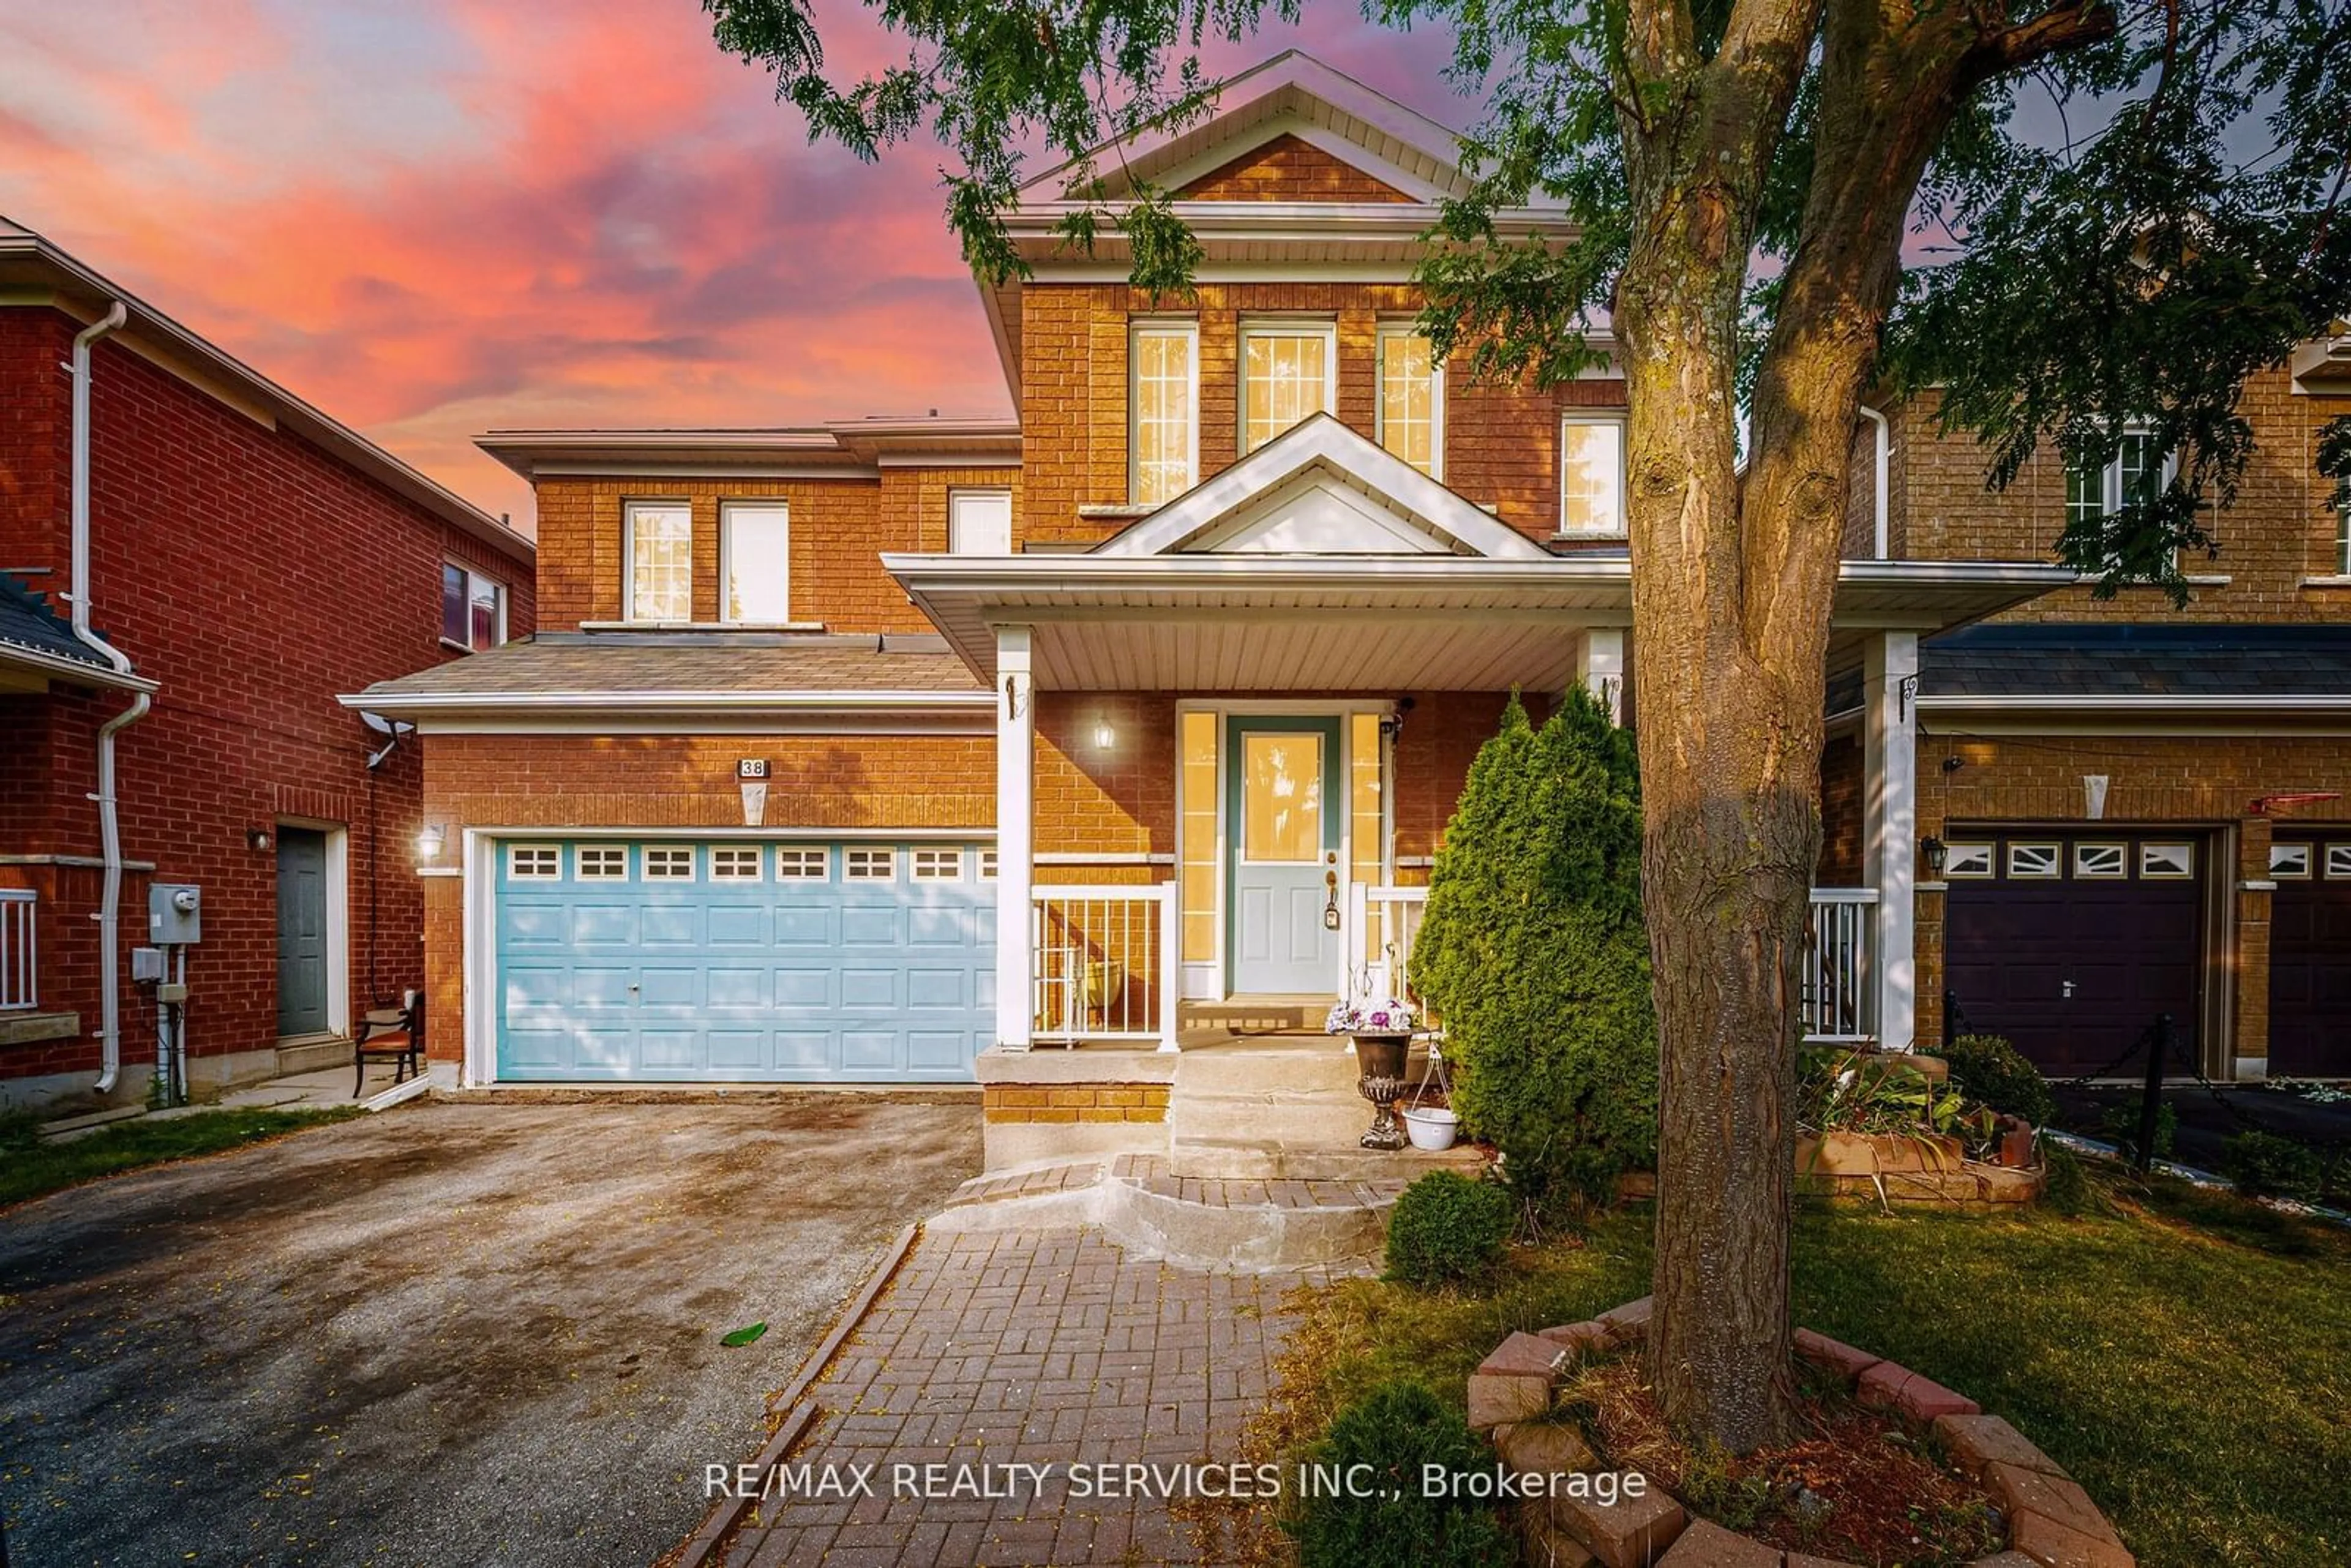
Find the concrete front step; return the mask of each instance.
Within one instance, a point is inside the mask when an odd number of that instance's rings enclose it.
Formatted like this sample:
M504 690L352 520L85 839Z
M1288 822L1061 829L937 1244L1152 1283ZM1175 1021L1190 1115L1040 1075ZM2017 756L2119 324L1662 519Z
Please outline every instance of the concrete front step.
M1357 1059L1343 1038L1327 1037L1250 1042L1184 1050L1176 1054L1174 1076L1175 1094L1197 1093L1267 1096L1326 1091L1353 1096L1358 1075ZM1407 1057L1406 1083L1418 1083L1426 1060L1425 1050L1416 1047Z
M1343 1143L1274 1145L1259 1141L1189 1140L1174 1142L1169 1157L1170 1170L1178 1176L1202 1179L1276 1181L1285 1180L1355 1182L1395 1179L1408 1182L1433 1170L1448 1169L1473 1176L1484 1166L1484 1156L1475 1146L1462 1145L1443 1152L1365 1150L1354 1142L1369 1121L1368 1107L1360 1123Z
M1167 1129L1173 1147L1201 1143L1311 1147L1353 1146L1371 1124L1374 1110L1356 1095L1322 1092L1270 1098L1225 1095L1188 1095L1179 1092L1171 1102Z

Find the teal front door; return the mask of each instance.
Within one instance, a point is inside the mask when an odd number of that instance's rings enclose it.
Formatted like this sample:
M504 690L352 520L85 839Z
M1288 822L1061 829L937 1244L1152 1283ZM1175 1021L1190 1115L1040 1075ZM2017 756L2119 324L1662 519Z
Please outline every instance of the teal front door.
M1233 716L1228 721L1227 833L1229 849L1229 988L1234 994L1330 996L1337 992L1340 936L1331 915L1338 908L1342 813L1336 789L1341 726L1335 717Z

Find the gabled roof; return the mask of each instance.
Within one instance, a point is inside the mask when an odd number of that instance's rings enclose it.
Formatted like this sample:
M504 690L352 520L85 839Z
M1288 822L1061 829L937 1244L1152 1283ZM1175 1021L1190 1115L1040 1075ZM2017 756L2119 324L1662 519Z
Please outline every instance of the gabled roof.
M1322 149L1422 202L1467 193L1468 183L1458 167L1458 135L1452 130L1300 50L1290 48L1221 83L1211 115L1183 127L1154 126L1097 146L1083 159L1066 161L1027 182L1021 188L1022 204L1065 199L1070 182L1092 170L1111 199L1130 194L1139 183L1174 190L1252 149L1288 133Z
M473 537L523 562L534 559L532 540L469 502L71 256L35 232L0 217L0 294L43 301L80 320L96 321L120 300L130 317L119 338L142 354L200 387L223 392L236 405L283 424L332 456Z
M1548 559L1548 552L1490 515L1326 413L1318 413L1095 548L1096 556L1130 557L1183 554L1347 556L1451 555L1520 560Z

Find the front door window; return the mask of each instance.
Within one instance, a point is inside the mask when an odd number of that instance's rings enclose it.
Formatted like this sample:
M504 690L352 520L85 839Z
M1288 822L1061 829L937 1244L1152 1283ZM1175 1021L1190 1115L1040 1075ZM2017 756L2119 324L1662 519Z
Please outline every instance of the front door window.
M1230 719L1229 769L1227 787L1232 844L1228 986L1235 995L1330 996L1336 992L1340 966L1338 901L1343 890L1339 813L1332 806L1341 740L1337 717L1234 717Z

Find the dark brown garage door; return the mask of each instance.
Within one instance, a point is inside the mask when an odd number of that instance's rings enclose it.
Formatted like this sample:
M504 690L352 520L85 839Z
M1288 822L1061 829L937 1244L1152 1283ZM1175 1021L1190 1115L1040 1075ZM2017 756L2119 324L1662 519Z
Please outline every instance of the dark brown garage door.
M2338 829L2330 833L2279 835L2273 846L2270 869L2277 888L2273 895L2271 938L2270 1072L2276 1076L2351 1078L2351 829Z
M2178 1049L2169 1071L2179 1071L2195 1060L2201 992L2207 841L2189 833L2134 834L2078 829L1951 833L1947 852L1946 982L1970 1030L2006 1036L2050 1077L2070 1077L2095 1071L2138 1071L2145 1059L2129 1050L2159 1013L2172 1015Z

